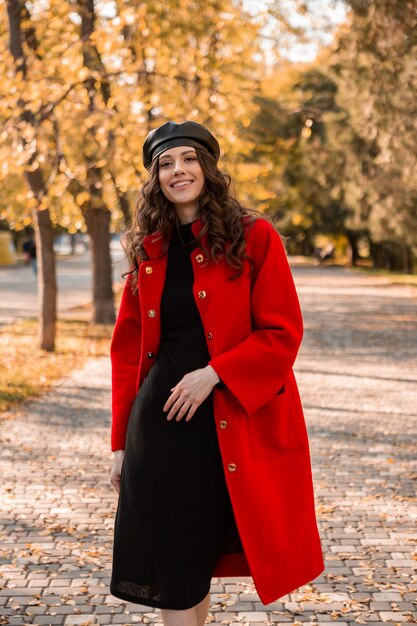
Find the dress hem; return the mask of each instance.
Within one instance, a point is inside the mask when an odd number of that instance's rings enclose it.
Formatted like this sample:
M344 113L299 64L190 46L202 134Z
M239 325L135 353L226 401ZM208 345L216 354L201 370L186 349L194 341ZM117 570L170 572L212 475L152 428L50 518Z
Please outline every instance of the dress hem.
M211 581L208 589L198 600L194 601L191 605L187 602L187 606L172 606L171 603L168 607L167 603L160 602L156 600L148 599L139 599L142 601L138 601L138 598L126 593L120 592L116 592L116 593L112 590L112 586L110 586L110 594L117 598L140 605L144 606L148 606L161 609L174 610L184 610L192 608L201 602L207 595L210 591L211 585Z

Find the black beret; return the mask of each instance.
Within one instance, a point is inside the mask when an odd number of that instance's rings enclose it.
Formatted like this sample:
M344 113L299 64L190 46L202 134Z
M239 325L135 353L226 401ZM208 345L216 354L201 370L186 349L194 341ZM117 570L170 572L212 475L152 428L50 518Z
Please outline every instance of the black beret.
M220 155L220 146L216 139L205 126L193 121L185 121L179 124L170 121L165 123L149 132L143 145L143 162L146 169L150 168L154 159L160 154L169 148L184 145L197 147L214 157L217 161Z

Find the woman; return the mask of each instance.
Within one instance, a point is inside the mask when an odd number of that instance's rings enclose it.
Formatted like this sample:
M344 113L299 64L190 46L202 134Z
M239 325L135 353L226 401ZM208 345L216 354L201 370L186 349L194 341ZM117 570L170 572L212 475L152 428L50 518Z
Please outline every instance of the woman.
M119 494L115 523L111 593L119 598L160 609L164 625L203 626L208 613L211 576L252 576L262 602L267 604L316 577L324 568L315 512L308 440L302 409L292 368L302 337L302 315L282 241L270 221L256 211L243 208L229 193L230 178L217 168L220 146L208 129L194 121L168 122L150 132L143 145L143 161L151 176L144 185L134 222L126 234L125 245L131 263L111 344L112 378L112 422L111 445L115 457L110 479Z

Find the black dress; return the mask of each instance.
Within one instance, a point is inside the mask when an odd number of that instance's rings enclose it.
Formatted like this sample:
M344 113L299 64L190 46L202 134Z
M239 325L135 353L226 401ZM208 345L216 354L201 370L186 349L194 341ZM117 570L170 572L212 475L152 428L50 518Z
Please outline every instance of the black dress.
M110 589L112 595L134 603L155 607L180 610L189 608L202 601L209 591L214 569L221 552L243 552L226 485L213 412L213 391L200 405L188 423L184 417L178 422L174 418L168 421L162 408L171 393L170 389L188 372L206 366L210 358L201 319L193 295L193 270L190 255L195 242L190 223L176 227L168 250L167 272L161 302L161 342L155 361L140 387L129 417L119 499L115 519L112 570Z

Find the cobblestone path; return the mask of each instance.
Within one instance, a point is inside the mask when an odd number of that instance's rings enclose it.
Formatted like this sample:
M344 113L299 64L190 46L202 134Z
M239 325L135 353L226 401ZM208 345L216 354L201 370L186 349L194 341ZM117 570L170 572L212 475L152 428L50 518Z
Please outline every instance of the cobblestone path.
M360 275L341 268L294 268L305 321L305 334L295 369L300 388L310 440L319 528L323 543L326 569L317 579L266 607L260 602L250 578L213 579L209 622L229 624L366 624L417 622L416 527L417 317L415 288L389 285L385 279ZM111 454L109 450L109 359L90 360L82 371L73 372L49 394L3 416L1 423L2 454L0 459L2 510L0 522L0 624L63 625L161 623L159 611L146 607L130 604L111 596L108 589L111 558L111 539L117 495L108 482Z

